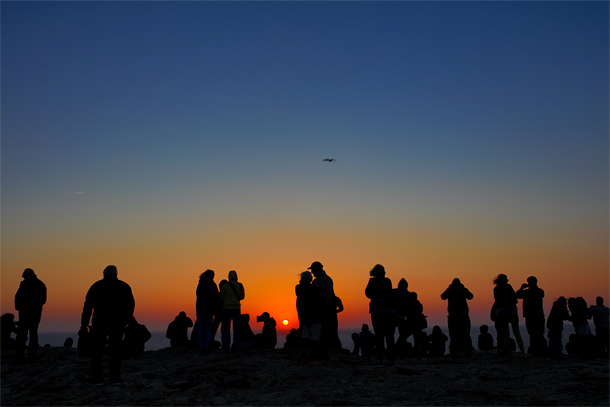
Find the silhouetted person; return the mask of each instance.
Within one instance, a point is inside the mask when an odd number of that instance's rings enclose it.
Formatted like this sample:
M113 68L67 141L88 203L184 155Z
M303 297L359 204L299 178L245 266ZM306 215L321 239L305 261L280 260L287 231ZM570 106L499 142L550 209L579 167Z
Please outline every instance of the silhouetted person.
M479 350L483 351L487 351L492 350L495 348L493 341L493 336L489 332L489 328L486 324L479 327L480 332L478 336L477 346Z
M570 319L574 328L575 334L580 335L587 335L591 334L591 330L588 321L588 310L586 302L583 297L573 298L573 297L568 299L568 306L570 313Z
M343 312L344 308L343 304L341 300L338 296L335 296L334 301L334 308L335 312L332 316L331 325L331 336L332 334L330 345L330 349L335 350L341 350L342 346L338 331L338 314Z
M64 342L63 346L67 348L72 348L74 341L71 337L68 337Z
M277 343L277 339L276 322L274 318L272 318L268 312L263 312L261 316L257 316L257 322L263 322L263 326L262 333L255 335L255 347L261 349L274 349Z
M394 325L395 313L394 309L392 285L391 280L385 276L385 268L381 265L377 264L370 271L370 278L365 291L366 297L370 299L369 308L373 328L375 335L376 356L379 363L383 364L384 353L386 353L388 361L388 365L393 365L394 357L394 347L395 343L394 336Z
M460 282L459 278L455 278L445 291L441 295L441 300L448 300L448 325L450 340L449 350L452 356L457 356L459 351L464 351L467 357L471 355L472 343L470 334L471 324L469 316L469 309L467 301L473 299L473 294Z
M596 305L589 308L589 316L593 318L594 323L595 327L595 333L600 343L603 347L606 357L608 355L609 341L609 329L610 309L604 305L604 299L601 297L596 297Z
M240 315L239 320L239 349L250 349L255 347L256 339L255 335L252 330L249 323L250 321L250 315L247 313Z
M245 298L245 291L243 285L238 282L238 277L235 270L231 270L228 274L228 282L222 285L220 291L220 299L222 306L222 321L221 332L222 348L224 352L229 352L231 348L237 349L239 345L239 317L241 313L241 305L240 301ZM231 346L231 338L230 334L231 322L233 326L233 346Z
M310 270L314 277L312 284L320 290L322 302L322 315L320 339L320 355L321 359L328 359L328 352L331 347L332 333L332 322L336 315L335 295L334 290L333 281L330 276L328 276L321 263L315 260L308 269Z
M557 358L562 354L563 346L562 340L563 328L563 321L570 318L567 306L567 301L565 297L561 296L553 304L546 325L548 329L547 335L548 337L548 352L551 357Z
M427 320L423 312L423 306L419 300L416 292L410 292L411 300L407 316L407 324L413 335L415 356L419 360L424 353L424 348L425 344L423 334L423 329L427 328Z
M428 346L428 356L433 357L439 357L444 356L445 352L445 344L448 338L442 331L438 325L433 327L432 332L427 338Z
M375 335L369 330L369 326L367 324L363 324L360 333L352 333L352 339L354 343L354 348L353 353L357 355L361 353L362 356L367 358L373 356L375 352Z
M117 267L110 265L104 269L103 279L94 283L87 292L81 318L81 331L86 330L91 319L91 376L87 382L94 385L104 385L103 378L102 358L104 353L104 348L107 342L110 358L109 369L111 385L121 383L120 371L121 365L121 343L125 329L134 312L135 302L130 285L118 279Z
M170 344L172 347L183 346L187 346L189 343L188 333L188 329L194 325L192 321L183 310L175 318L168 326L166 333L166 338L170 339Z
M293 328L292 328L289 334L286 335L286 339L284 345L284 349L291 350L295 350L300 349L300 342L301 338L297 329Z
M14 314L10 313L5 313L0 317L1 323L1 332L0 347L2 350L13 349L15 348L15 339L10 336L14 333L17 334L17 325L14 320Z
M31 268L26 268L22 275L23 279L15 296L15 308L19 313L19 320L15 345L17 361L22 361L24 357L24 352L29 334L28 353L28 359L35 360L38 348L38 327L41 320L42 310L47 298L47 290L45 284L39 279Z
M491 318L494 321L498 337L498 355L509 355L510 338L509 329L510 325L522 355L525 357L525 352L522 338L519 331L517 306L518 300L515 291L509 283L506 274L499 274L493 281L495 285L493 292L495 301L492 307Z
M197 336L201 355L205 354L209 352L214 338L215 330L213 326L215 315L221 311L219 290L214 280L215 274L213 270L208 269L200 275L199 281L196 292L196 298Z
M146 326L137 322L137 320L132 316L128 321L127 325L125 328L124 337L122 343L122 354L124 358L134 357L143 353L145 349L145 344L152 336Z
M295 287L297 313L299 321L299 329L301 333L301 352L302 354L301 363L322 364L321 360L320 341L324 308L324 302L322 298L322 292L320 288L312 284L312 273L308 271L303 271L300 275L299 283Z
M395 327L397 328L399 335L395 345L395 350L397 354L402 356L407 342L407 339L411 334L408 328L406 318L411 300L411 296L408 290L408 282L402 277L397 286L398 287L393 289L393 299L395 314Z
M545 356L547 352L547 343L545 337L545 318L543 306L544 291L537 286L537 277L531 276L527 280L516 293L518 299L523 299L522 309L527 331L530 337L530 345L528 353L540 356Z

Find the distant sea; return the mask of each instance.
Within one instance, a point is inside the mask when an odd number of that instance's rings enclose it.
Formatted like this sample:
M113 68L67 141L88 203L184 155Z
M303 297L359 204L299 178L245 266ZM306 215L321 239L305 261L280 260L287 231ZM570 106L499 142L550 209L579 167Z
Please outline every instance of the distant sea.
M39 334L39 342L41 346L48 344L53 347L62 346L67 338L70 337L74 340L75 347L78 339L76 332L67 332L39 333ZM151 331L152 337L146 344L146 350L157 350L170 347L169 339L165 338L165 331ZM360 328L345 328L339 330L339 336L344 348L351 350L353 349L353 343L350 335L355 332L360 332ZM284 329L278 329L278 343L276 348L282 348L285 342L285 338L289 331ZM526 351L529 345L529 338L525 326L521 326L520 329ZM471 330L471 336L475 349L479 332L479 326L473 326ZM564 330L563 346L567 343L567 338L571 332L571 326ZM496 335L493 324L489 326L489 331L495 339ZM444 333L449 336L447 327L441 327ZM215 339L220 341L220 332L217 332ZM432 329L430 327L425 330L429 335ZM412 337L410 337L409 342L413 343ZM189 338L191 331L189 330ZM448 342L447 344L447 352L448 350ZM511 331L511 338L513 336Z

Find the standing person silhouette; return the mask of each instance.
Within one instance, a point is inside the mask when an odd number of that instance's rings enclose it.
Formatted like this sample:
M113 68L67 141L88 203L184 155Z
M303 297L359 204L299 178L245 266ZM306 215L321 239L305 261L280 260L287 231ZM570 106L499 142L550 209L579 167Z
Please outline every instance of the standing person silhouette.
M321 294L322 306L322 315L320 339L320 359L323 360L330 358L328 352L331 347L332 335L332 322L336 315L335 292L334 294L333 280L328 276L321 263L316 261L308 268L315 278L312 282L313 286L317 287Z
M196 312L198 332L197 333L199 340L200 355L204 355L209 353L212 341L216 330L213 327L213 321L217 312L220 299L219 290L214 280L215 272L209 269L200 274L199 282L196 291Z
M301 363L308 363L314 365L323 364L324 362L320 360L319 341L321 333L321 325L323 309L323 304L320 289L312 285L312 275L309 271L305 271L300 274L300 281L295 287L297 313L299 321L299 327L301 334L301 350L302 354Z
M122 381L120 376L121 360L121 344L126 326L133 316L135 303L131 288L128 284L118 279L118 272L116 266L110 265L103 270L103 279L94 283L87 292L81 318L81 331L86 331L91 319L91 377L86 381L90 384L98 386L104 385L102 360L106 343L108 343L110 383L119 385Z
M506 274L499 274L493 281L495 285L493 292L495 301L492 307L492 311L491 315L495 325L498 337L498 354L502 356L509 356L510 347L510 342L509 325L510 325L522 355L524 357L526 356L523 341L519 330L517 305L518 301L515 291L509 283Z
M604 349L606 356L608 356L609 340L609 329L610 309L604 305L604 299L599 296L596 299L596 306L590 307L588 312L589 316L593 318L594 323L595 327L595 332L597 337Z
M332 335L331 342L331 350L342 350L342 344L339 335L338 329L339 325L338 318L338 314L344 311L344 307L341 299L337 296L335 296L334 301L335 312L332 316L331 325L331 331Z
M547 336L548 334L548 352L551 357L556 358L560 357L562 355L563 345L562 341L563 337L563 320L570 320L570 317L567 305L567 301L565 297L561 296L553 303L546 325L548 329Z
M45 285L42 281L38 279L34 271L30 268L26 268L22 273L23 280L20 284L15 296L15 308L19 314L19 321L15 343L16 355L16 359L19 363L24 360L24 353L27 339L29 333L28 354L28 359L32 361L36 359L38 347L38 328L41 318L43 307L47 299L47 290Z
M238 349L239 345L239 319L241 312L241 306L240 301L245 298L245 290L242 284L238 282L238 277L235 269L228 272L228 281L221 285L220 292L220 301L222 305L222 317L221 334L222 348L225 353L229 352L233 349ZM231 321L233 325L233 342L232 347L230 333Z
M387 353L388 365L393 365L394 361L394 349L395 315L392 284L391 280L385 276L385 269L382 265L376 264L370 272L370 278L365 291L366 297L370 299L369 309L372 324L375 335L376 355L378 362L383 366L383 359L385 350L384 341L387 346Z
M531 276L527 278L527 283L522 284L521 288L516 293L518 299L523 299L522 309L527 331L530 337L530 346L527 352L539 356L546 356L547 350L547 342L545 338L545 318L543 306L544 291L537 286L537 277Z
M451 356L455 357L459 351L464 351L466 356L471 356L472 342L470 333L471 325L467 300L473 299L473 295L461 282L459 278L455 278L449 286L441 295L441 300L448 300L448 325L450 340L449 350Z

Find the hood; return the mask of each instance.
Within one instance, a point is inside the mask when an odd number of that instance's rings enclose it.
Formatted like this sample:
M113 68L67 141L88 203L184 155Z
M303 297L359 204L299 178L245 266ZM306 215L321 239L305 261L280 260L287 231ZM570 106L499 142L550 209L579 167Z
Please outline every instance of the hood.
M403 278L399 281L398 286L398 288L403 290L407 290L408 288L408 282Z
M229 281L237 281L238 279L237 274L235 270L231 270L228 275Z

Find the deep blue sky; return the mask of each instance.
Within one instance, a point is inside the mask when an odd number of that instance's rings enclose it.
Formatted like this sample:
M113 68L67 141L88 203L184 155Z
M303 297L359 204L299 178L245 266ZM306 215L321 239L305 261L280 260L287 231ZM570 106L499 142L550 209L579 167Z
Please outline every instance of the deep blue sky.
M279 234L306 258L326 256L338 265L353 253L367 253L369 243L340 238L321 247L308 247L301 239L326 229L352 237L370 233L386 251L373 251L364 268L386 261L400 268L412 263L427 268L417 253L483 252L486 244L501 247L544 241L551 249L582 248L577 256L607 260L608 227L608 2L10 2L2 1L2 208L3 268L18 268L36 256L43 267L59 264L77 248L99 260L118 251L127 258L130 244L140 244L136 258L150 247L183 247L163 254L172 262L191 258L201 266L219 253L242 253L264 244L272 257L275 242L267 233ZM423 230L430 234L410 252L409 261L391 256L420 239ZM455 258L446 261L462 271L482 265ZM207 252L208 237L226 238ZM548 260L561 263L561 258L545 252ZM78 266L98 268L84 260ZM331 156L336 163L321 162Z

